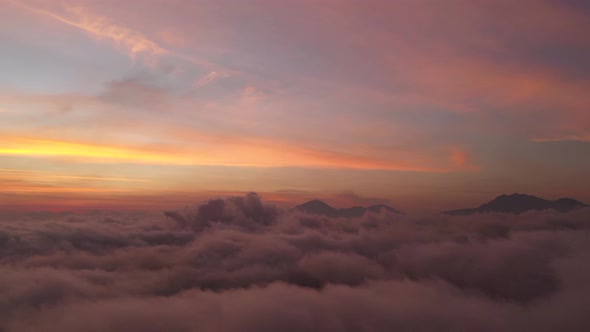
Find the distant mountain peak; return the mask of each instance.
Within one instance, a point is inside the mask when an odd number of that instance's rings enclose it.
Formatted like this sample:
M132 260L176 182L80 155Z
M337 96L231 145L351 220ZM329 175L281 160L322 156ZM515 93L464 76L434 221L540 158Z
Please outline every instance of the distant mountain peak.
M525 212L533 210L541 211L540 210L554 209L560 212L566 212L580 208L588 207L588 205L571 198L561 198L553 201L540 198L532 195L515 193L510 195L503 194L495 198L489 202L481 205L477 208L471 208L447 211L443 212L443 213L451 215L468 215L478 213L488 213L493 212L519 214Z
M368 211L378 213L382 210L385 210L392 213L405 214L404 213L390 206L382 204L373 205L368 207L356 206L337 209L318 199L314 199L302 204L295 206L294 210L310 214L314 214L332 217L360 217Z
M328 207L332 208L330 205L318 199L314 199L298 206L318 207Z
M303 213L316 214L330 216L337 216L337 210L328 204L318 199L314 199L300 205L297 205L294 209Z

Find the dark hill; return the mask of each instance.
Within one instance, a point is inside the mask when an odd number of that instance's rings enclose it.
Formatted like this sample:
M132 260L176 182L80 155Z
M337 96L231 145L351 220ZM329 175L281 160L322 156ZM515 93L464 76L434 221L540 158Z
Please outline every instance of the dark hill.
M570 198L562 198L552 201L543 199L535 196L515 193L511 195L502 195L497 197L491 201L482 205L477 208L471 208L447 211L442 212L445 214L454 215L469 215L477 213L488 213L493 212L518 214L529 211L535 210L539 211L549 209L554 209L560 212L566 212L580 208L589 207L589 206L574 199Z
M337 209L320 200L312 200L303 204L295 206L294 210L309 214L313 214L334 217L345 217L349 218L354 217L361 217L368 211L378 213L384 210L392 213L403 214L405 213L383 204L366 207L357 206L348 208L343 208Z

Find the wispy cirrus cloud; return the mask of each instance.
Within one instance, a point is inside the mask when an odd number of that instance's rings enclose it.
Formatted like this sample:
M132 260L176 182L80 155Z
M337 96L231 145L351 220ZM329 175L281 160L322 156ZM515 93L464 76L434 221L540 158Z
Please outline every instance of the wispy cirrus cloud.
M224 68L220 65L193 55L186 54L172 49L168 49L162 46L158 42L139 31L127 27L121 24L116 23L107 17L94 13L90 7L86 7L80 4L74 5L64 2L57 6L57 9L49 8L43 6L22 1L6 0L24 9L45 17L53 19L59 22L82 30L97 38L108 40L113 42L126 52L130 58L135 60L141 58L148 64L152 65L157 64L160 58L166 55L176 57L205 68Z
M559 137L559 136L555 137L537 138L532 139L532 141L541 143L544 142L554 142L569 141L573 141L590 142L590 134L583 134L581 135L568 135Z
M196 87L202 87L207 85L217 80L230 77L231 76L230 74L225 72L212 71L210 72L209 72L204 76L199 79L195 84Z
M134 59L139 55L143 55L150 61L155 61L157 57L167 53L167 51L141 33L121 26L109 21L107 17L95 16L89 11L82 7L64 6L65 13L61 14L23 1L16 1L8 0L25 9L40 15L54 19L62 23L78 28L87 32L96 37L107 39L116 43L128 52L129 56Z

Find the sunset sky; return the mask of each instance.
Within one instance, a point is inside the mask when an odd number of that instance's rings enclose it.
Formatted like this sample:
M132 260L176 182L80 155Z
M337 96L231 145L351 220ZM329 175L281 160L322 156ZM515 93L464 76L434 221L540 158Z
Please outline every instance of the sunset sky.
M590 204L590 4L582 0L429 1L391 0L128 0L0 0L0 210L146 209L181 207L211 197L256 190L266 199L287 207L317 197L339 206L385 202L403 211L435 211L481 204L502 193L527 193L550 199L570 196Z

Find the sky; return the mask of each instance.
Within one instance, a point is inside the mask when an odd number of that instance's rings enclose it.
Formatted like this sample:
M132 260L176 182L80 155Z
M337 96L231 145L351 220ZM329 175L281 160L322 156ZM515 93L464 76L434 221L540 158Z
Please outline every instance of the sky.
M527 193L550 199L569 196L590 203L590 35L590 7L587 2L571 0L476 1L342 0L233 0L75 0L0 0L0 209L48 210L105 209L158 209L183 206L217 196L256 191L266 200L286 207L317 197L337 206L386 202L403 211L435 211L479 205L502 193Z

